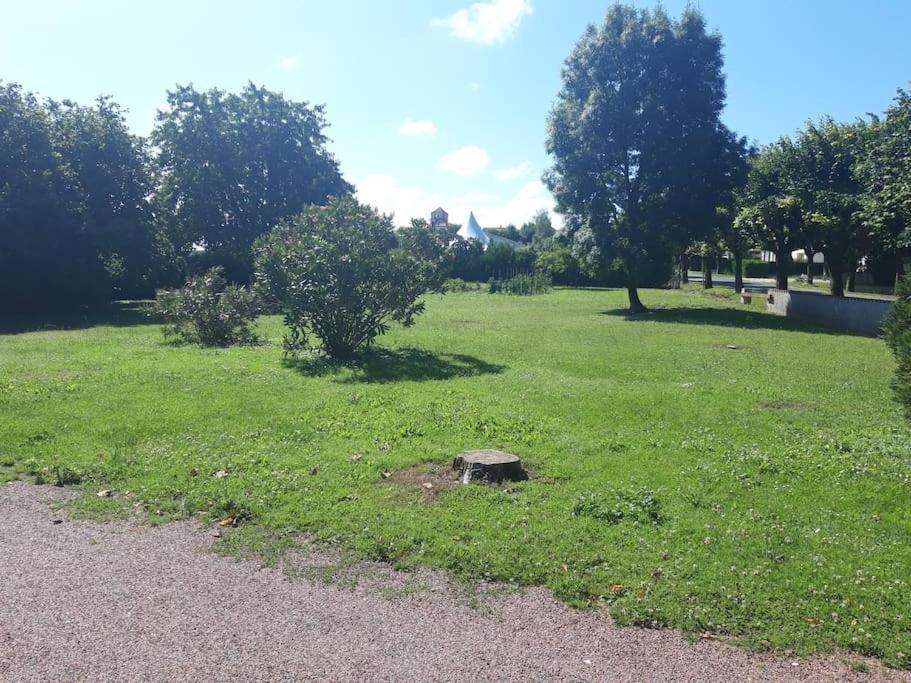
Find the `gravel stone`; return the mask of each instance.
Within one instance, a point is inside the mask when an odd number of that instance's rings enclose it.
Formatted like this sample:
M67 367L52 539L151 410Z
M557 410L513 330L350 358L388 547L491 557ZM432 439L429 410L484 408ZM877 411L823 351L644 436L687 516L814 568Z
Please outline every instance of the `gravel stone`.
M555 601L545 589L496 593L482 609L476 609L437 572L418 572L423 590L404 591L392 600L368 580L351 588L314 581L211 553L212 531L190 521L152 527L134 522L96 523L71 519L48 506L73 495L61 489L16 482L0 488L0 680L7 681L327 681L767 681L900 680L899 673L867 660L871 673L853 672L845 663L851 656L806 659L751 652L714 640L690 642L674 631L619 627L603 612L574 610Z

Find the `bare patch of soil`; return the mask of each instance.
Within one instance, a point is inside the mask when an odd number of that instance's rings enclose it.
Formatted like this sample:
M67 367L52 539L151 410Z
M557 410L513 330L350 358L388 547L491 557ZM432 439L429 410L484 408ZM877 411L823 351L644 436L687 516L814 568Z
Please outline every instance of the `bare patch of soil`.
M445 492L459 486L460 482L459 472L453 469L450 461L442 462L423 463L412 467L390 473L384 481L393 484L402 492L407 494L418 495L426 502L431 502Z

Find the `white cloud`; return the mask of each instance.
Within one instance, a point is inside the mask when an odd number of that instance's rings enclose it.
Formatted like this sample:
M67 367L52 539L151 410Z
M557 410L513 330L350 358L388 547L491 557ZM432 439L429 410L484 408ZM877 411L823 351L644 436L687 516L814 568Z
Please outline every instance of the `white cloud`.
M292 55L290 56L280 56L274 63L274 67L280 70L287 71L295 69L303 63L303 55Z
M522 186L515 194L505 197L485 192L473 192L452 196L442 192L434 192L421 188L401 185L396 177L376 174L368 176L356 182L357 198L387 214L394 213L396 226L407 225L413 217L429 220L431 211L440 205L449 212L451 222L464 223L467 219L470 211L474 211L479 222L486 227L504 226L510 224L519 225L528 220L540 209L554 210L554 200L541 181L531 181ZM562 223L559 216L552 215L555 226L559 227Z
M501 181L512 180L527 175L530 169L530 164L528 161L524 161L513 167L495 170L494 174L497 179Z
M434 25L447 27L451 35L466 41L486 45L504 42L516 32L525 16L533 13L532 0L489 0L485 2L478 2L459 10L447 17L433 20Z
M406 118L399 127L399 133L404 136L431 136L436 134L438 129L434 123L430 120L413 120L410 118Z
M470 82L469 85L469 89L473 92L479 92L482 86L479 82Z
M421 188L401 186L394 176L375 174L356 182L356 196L359 201L373 206L382 212L395 215L395 225L407 225L412 218L422 217L428 220L432 210L445 203L445 196L441 193L431 193Z
M442 157L439 165L442 170L461 176L477 175L484 172L490 164L490 156L485 149L476 145L470 145L451 151Z

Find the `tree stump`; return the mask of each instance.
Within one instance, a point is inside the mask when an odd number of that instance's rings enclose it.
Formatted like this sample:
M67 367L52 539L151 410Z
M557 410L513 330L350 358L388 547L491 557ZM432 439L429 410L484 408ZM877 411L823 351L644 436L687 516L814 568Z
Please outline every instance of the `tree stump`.
M453 459L453 469L461 471L461 483L465 484L474 481L481 481L491 483L498 483L504 480L519 481L529 479L522 466L520 459L516 455L494 450L476 450L461 453Z

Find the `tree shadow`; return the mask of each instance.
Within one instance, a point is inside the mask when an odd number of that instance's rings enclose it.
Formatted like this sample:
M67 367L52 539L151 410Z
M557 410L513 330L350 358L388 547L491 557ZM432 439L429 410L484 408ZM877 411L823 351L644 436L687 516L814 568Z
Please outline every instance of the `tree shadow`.
M307 376L342 376L335 380L341 383L388 383L402 381L435 381L502 373L508 366L489 363L473 356L448 353L440 354L417 348L407 347L396 349L374 348L360 354L354 361L347 363L337 362L323 356L304 358L287 358L283 361L285 366Z
M672 307L665 308L651 308L645 313L631 315L627 309L614 309L600 312L600 314L617 317L634 322L654 322L695 325L709 325L750 329L768 329L772 330L808 332L844 336L867 336L856 332L825 327L763 312L730 308Z
M10 335L43 331L78 330L101 326L126 327L131 326L153 324L154 320L149 318L143 309L145 302L139 301L117 301L101 306L73 310L22 312L0 312L0 335Z

